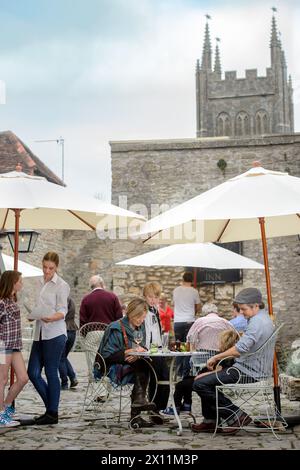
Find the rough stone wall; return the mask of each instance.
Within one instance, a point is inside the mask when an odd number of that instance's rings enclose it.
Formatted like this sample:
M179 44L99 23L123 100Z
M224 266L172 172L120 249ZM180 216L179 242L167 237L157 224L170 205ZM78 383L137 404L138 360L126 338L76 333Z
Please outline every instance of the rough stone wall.
M259 160L265 168L288 172L292 175L300 177L300 134L294 135L281 135L248 139L191 139L171 141L154 141L112 142L112 187L113 203L118 204L120 196L127 196L129 209L137 208L137 204L143 204L149 209L152 204L174 206L187 200L233 176L242 173L251 167L254 160ZM297 336L300 325L299 309L300 295L299 291L300 269L300 244L297 236L276 238L268 240L274 310L279 322L284 321L286 325L281 336L284 344L289 344ZM114 266L114 288L121 294L140 294L144 283L150 280L160 281L170 300L172 291L181 279L182 269L122 267ZM213 300L218 304L223 314L228 317L233 296L242 288L255 285L261 288L266 298L264 272L243 270L243 283L234 286L227 284L199 288L202 301ZM159 247L146 247L139 241L115 241L113 245L113 254L115 262ZM263 262L261 245L259 241L243 242L243 254L258 261ZM224 176L217 166L218 159L223 159L228 163ZM156 215L149 212L149 217Z

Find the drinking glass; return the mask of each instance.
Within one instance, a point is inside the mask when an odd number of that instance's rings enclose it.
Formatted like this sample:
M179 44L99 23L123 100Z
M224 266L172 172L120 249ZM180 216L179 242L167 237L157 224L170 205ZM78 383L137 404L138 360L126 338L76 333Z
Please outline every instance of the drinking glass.
M134 342L139 346L143 339L143 334L142 330L134 330L133 336L134 338Z
M163 352L167 352L168 350L169 338L169 334L167 333L163 333L162 338L162 350Z

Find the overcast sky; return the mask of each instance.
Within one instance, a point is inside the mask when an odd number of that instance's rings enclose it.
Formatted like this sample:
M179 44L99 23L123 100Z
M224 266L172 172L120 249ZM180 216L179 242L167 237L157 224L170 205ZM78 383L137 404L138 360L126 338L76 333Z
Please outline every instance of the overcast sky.
M57 174L61 176L61 148L55 143L35 143L35 140L65 138L65 180L68 185L91 195L99 194L104 200L110 200L111 173L109 140L119 140L194 137L196 128L194 75L196 59L201 58L206 14L211 14L210 28L213 46L215 36L220 37L222 70L238 70L238 76L243 77L245 68L258 68L259 75L265 75L265 68L270 65L270 52L271 6L278 7L277 20L288 67L293 79L295 111L295 130L300 132L300 6L298 0L278 0L271 2L237 0L93 0L0 0L1 27L0 34L0 79L6 83L6 103L0 106L1 130L12 130Z

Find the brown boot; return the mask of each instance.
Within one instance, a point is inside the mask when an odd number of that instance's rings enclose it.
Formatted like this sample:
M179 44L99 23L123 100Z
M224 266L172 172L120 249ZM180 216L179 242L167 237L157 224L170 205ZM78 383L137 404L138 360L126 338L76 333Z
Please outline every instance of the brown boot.
M147 372L136 367L135 374L135 382L131 397L132 405L132 409L142 411L152 411L156 410L156 406L154 402L149 402L147 398L147 391L149 376Z

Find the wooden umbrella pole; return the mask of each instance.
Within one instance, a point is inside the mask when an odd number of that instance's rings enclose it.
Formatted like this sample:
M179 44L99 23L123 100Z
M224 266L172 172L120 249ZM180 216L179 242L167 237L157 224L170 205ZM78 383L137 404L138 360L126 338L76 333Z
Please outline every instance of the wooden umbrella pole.
M271 287L269 265L268 258L268 253L266 237L265 228L265 221L264 217L260 217L259 220L260 227L264 261L267 293L268 306L269 310L269 314L274 321L273 305L272 300ZM276 405L279 412L281 412L280 391L278 373L277 360L276 355L276 351L274 354L273 365L274 387L274 396Z

